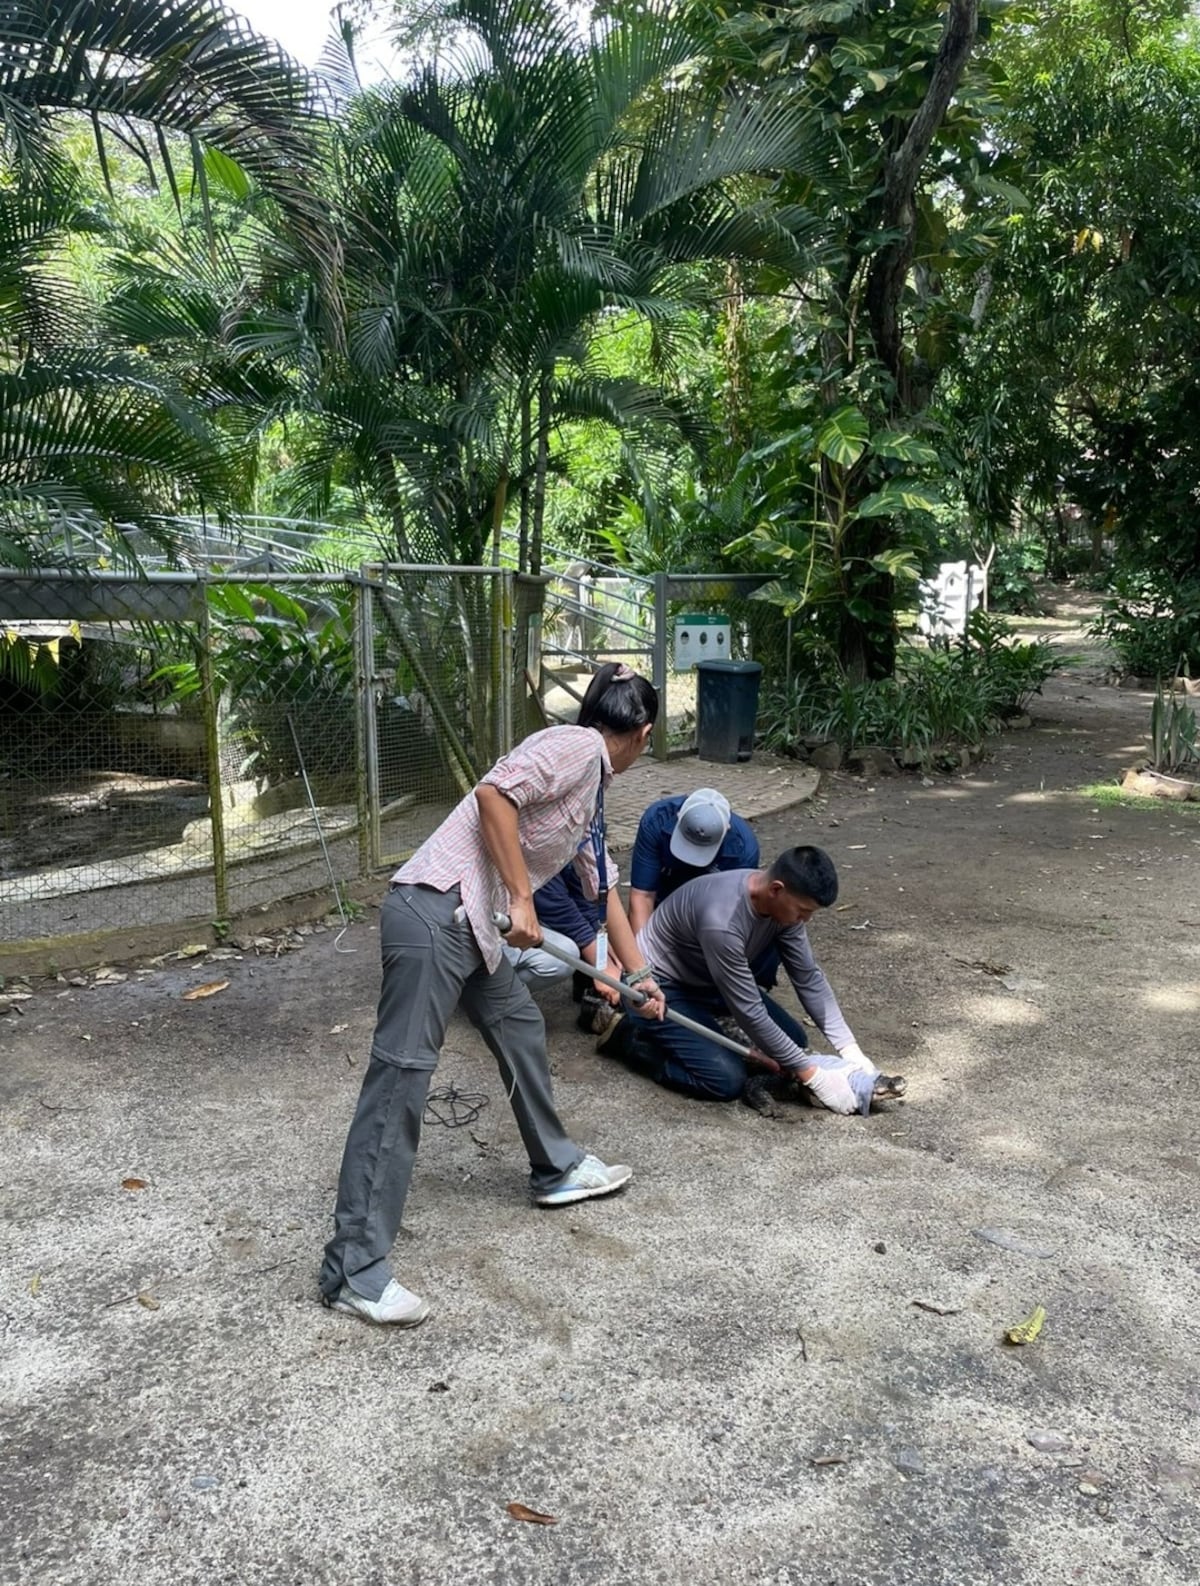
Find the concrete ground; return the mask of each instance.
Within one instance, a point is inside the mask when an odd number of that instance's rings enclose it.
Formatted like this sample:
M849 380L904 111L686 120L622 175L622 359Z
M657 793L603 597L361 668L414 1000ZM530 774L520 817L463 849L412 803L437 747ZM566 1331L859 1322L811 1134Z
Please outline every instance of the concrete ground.
M517 1130L481 1044L465 1026L453 1027L438 1080L490 1098L469 1127L427 1127L396 1260L401 1277L431 1301L433 1318L414 1333L378 1331L313 1303L343 1140L371 1034L378 964L373 912L347 933L280 938L236 957L175 959L144 973L38 984L0 1023L0 1581L53 1586L403 1586L753 1583L774 1586L944 1586L1195 1582L1200 1566L1200 1163L1195 1055L1200 1016L1200 826L1194 808L1122 806L1080 789L1114 780L1143 742L1150 702L1075 671L1049 687L1030 731L996 741L993 758L961 777L832 778L816 801L757 821L764 851L816 840L838 860L843 895L811 931L863 1047L910 1078L909 1098L862 1121L791 1108L779 1119L676 1099L593 1054L563 990L545 1002L559 1105L579 1140L637 1170L617 1198L550 1213L527 1204ZM1039 1304L1047 1320L1031 1344L1002 1341ZM553 1527L513 1519L510 1501L556 1516ZM184 992L220 979L227 988L190 1002Z

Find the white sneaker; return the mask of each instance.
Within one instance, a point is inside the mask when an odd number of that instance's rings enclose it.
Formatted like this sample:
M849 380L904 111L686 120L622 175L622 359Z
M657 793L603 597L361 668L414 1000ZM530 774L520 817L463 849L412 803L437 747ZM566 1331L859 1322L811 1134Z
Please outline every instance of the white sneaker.
M626 1184L632 1176L632 1168L623 1164L606 1165L593 1155L588 1155L573 1169L567 1179L558 1188L536 1194L534 1198L537 1205L551 1207L565 1205L586 1199L605 1196L616 1191Z
M429 1306L425 1301L392 1279L377 1301L370 1301L356 1294L345 1284L329 1303L329 1308L355 1315L377 1324L387 1324L404 1327L417 1325L429 1316Z

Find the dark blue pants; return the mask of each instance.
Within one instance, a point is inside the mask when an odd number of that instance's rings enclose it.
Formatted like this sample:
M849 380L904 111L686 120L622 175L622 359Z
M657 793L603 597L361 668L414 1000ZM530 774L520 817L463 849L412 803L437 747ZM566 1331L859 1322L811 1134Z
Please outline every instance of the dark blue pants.
M629 1065L661 1085L697 1099L727 1101L739 1098L746 1082L746 1065L734 1052L668 1020L660 1022L627 1015L606 1050L624 1059ZM721 1034L719 1018L729 1013L720 994L661 980L668 1007ZM775 1024L801 1048L807 1045L806 1034L797 1020L769 996L763 995L764 1006Z

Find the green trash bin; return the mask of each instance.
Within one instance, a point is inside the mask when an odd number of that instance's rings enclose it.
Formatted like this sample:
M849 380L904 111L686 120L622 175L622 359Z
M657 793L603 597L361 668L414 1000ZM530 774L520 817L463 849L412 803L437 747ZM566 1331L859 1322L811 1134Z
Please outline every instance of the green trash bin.
M750 760L753 752L762 665L751 661L707 660L697 663L697 753L700 760L728 763Z

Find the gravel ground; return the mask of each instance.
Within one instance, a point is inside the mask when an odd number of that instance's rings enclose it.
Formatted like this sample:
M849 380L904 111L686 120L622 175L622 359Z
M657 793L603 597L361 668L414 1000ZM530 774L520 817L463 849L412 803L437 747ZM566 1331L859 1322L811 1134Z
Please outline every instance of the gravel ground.
M328 930L230 958L174 960L113 983L43 983L0 1023L0 1581L55 1586L335 1586L740 1582L803 1586L1044 1586L1045 1582L1195 1583L1200 1558L1199 1113L1194 1075L1200 989L1200 824L1193 809L1120 807L1079 790L1116 777L1140 745L1150 702L1076 670L1047 689L1032 730L996 741L993 757L963 777L833 778L815 804L758 822L764 852L816 840L839 862L843 896L813 927L814 942L864 1048L910 1078L908 1100L856 1121L790 1108L781 1119L674 1098L592 1054L563 990L545 1000L560 1107L579 1140L637 1170L616 1199L546 1213L528 1205L517 1133L485 1051L465 1025L452 1028L439 1080L491 1095L473 1126L426 1131L396 1265L435 1312L415 1333L386 1333L318 1308L313 1284L343 1141L369 1040L378 975L372 912L339 945ZM1002 1338L1039 1304L1047 1318L1036 1341L1016 1348ZM557 1517L552 1527L512 1519L513 1500ZM181 994L218 978L229 986L198 1001Z

